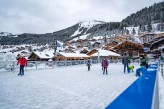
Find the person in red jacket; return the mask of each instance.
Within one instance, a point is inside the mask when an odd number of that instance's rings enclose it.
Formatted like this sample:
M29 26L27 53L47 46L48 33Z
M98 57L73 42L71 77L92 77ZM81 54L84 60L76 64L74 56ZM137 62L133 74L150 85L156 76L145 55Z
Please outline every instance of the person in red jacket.
M24 75L24 66L27 66L27 61L25 57L23 56L21 56L18 61L17 64L17 65L20 64L20 71L18 75Z

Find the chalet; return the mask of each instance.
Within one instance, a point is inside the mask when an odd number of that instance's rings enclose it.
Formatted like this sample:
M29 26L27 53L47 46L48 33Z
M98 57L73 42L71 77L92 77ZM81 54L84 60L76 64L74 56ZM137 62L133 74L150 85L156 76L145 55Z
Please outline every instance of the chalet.
M161 51L160 51L162 47L163 49L164 43L164 38L162 38L160 39L159 40L154 42L154 43L151 44L150 48L153 54L157 57L159 56Z
M152 33L148 33L140 36L141 43L144 43L142 44L147 43L148 43L152 41L157 37L158 37L156 34Z
M32 52L30 56L27 58L31 61L48 61L50 58L51 60L54 55L52 51L50 52Z
M92 50L86 54L90 56L92 56L90 57L94 60L101 60L105 57L108 59L112 59L117 60L118 58L119 56L120 58L120 55L114 52L106 50L100 50L94 49Z
M130 57L135 58L135 57L139 57L141 55L139 54L143 52L143 45L141 45L141 44L130 41L126 41L119 43L119 44L112 48L111 49L116 51L118 53L123 55L124 53L128 53Z
M54 60L58 61L62 61L75 60L86 60L90 58L91 57L85 54L71 53L58 52L56 56L52 58L54 58Z

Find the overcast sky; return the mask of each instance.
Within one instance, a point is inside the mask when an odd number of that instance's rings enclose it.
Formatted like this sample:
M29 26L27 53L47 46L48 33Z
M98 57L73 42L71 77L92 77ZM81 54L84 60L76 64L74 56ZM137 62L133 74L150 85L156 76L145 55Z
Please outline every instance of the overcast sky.
M57 31L66 28L75 24L82 21L96 20L108 22L113 21L120 21L128 16L133 13L140 10L145 7L147 7L156 3L163 1L164 0L0 0L0 31L6 32L10 32L15 34L26 33L47 33Z

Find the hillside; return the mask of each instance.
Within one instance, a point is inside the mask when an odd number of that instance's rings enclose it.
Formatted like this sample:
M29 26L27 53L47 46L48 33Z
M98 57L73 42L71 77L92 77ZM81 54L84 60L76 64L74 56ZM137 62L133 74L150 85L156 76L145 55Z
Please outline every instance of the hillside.
M122 25L127 26L141 26L146 25L150 22L151 23L159 23L164 22L164 2L159 2L161 3L155 3L154 5L147 7L146 7L143 9L132 14L126 18L122 20Z
M68 41L81 36L86 35L88 36L85 38L100 36L104 36L113 37L118 35L127 34L132 34L137 35L141 33L142 32L151 32L164 31L164 2L160 2L151 6L143 8L143 9L132 14L120 22L107 22L99 21L93 20L95 21L89 21L81 22L62 30L51 33L39 34L33 34L27 33L21 34L16 37L12 37L12 35L4 35L7 37L3 37L3 35L4 34L0 34L0 44L25 44L38 43L40 44L51 43L55 40L54 39L62 41Z

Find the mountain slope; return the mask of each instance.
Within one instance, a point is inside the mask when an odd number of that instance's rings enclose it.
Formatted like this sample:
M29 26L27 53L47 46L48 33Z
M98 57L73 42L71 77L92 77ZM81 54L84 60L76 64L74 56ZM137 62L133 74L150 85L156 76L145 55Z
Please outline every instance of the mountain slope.
M73 39L87 34L88 35L87 37L106 36L111 37L124 34L133 34L147 31L149 32L160 31L164 31L164 2L161 2L145 8L137 12L132 14L120 22L111 22L95 21L97 20L91 21L87 21L78 23L72 26L62 30L51 33L41 34L32 34L26 33L18 35L18 37L11 37L11 35L8 35L5 37L0 36L0 44L21 44L26 43L24 44L35 43L42 44L47 43L51 43L55 40L66 41L72 40ZM135 27L133 32L129 32L128 27L132 28ZM151 27L154 25L156 25L155 27Z
M147 8L147 7L139 11L136 11L138 12L132 14L126 18L122 20L122 24L126 26L136 26L147 25L149 22L154 23L159 23L164 22L164 2L159 2L161 3L155 3L154 5L150 6Z

